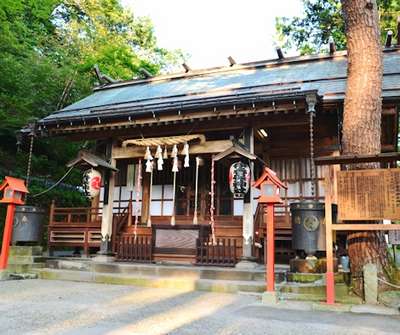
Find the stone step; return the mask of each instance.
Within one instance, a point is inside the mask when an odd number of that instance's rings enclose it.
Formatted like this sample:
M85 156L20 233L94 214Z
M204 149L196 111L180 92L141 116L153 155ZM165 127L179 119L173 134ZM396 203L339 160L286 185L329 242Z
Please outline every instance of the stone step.
M25 264L40 263L44 263L46 260L46 258L42 256L26 256L14 255L10 255L8 259L8 264Z
M11 246L10 249L9 256L42 256L43 252L43 248L40 246Z
M325 274L323 273L294 273L290 272L288 273L287 274L287 281L289 282L302 283L307 283L324 282L325 280ZM346 282L346 277L345 279L346 274L342 272L337 272L334 277L335 279L335 283L342 283Z
M326 292L326 285L323 283L309 283L305 284L303 283L280 283L279 288L280 292L284 293L303 294L307 294L319 296L325 296ZM341 295L345 296L349 294L349 287L345 284L341 283L337 283L335 286L335 295Z
M43 279L101 283L110 284L129 285L149 287L160 288L173 288L192 291L193 290L219 292L228 293L251 292L263 292L265 289L265 285L263 282L231 280L222 280L202 279L186 277L166 277L113 273L106 273L85 271L67 270L53 269L46 268L35 270L39 278Z
M7 271L14 273L18 273L22 274L25 273L29 273L33 271L35 269L40 269L45 267L45 263L36 263L32 264L32 263L27 264L23 264L19 263L20 264L8 264L7 269Z
M320 302L326 301L326 295L324 294L313 294L287 293L280 293L280 299L282 300L297 301L322 301ZM336 303L347 304L360 304L363 302L361 298L355 295L349 294L344 295L336 294L335 297L335 301Z
M245 281L254 281L264 283L265 279L264 269L245 270L232 268L221 268L215 267L193 266L169 265L142 264L130 263L119 263L115 262L109 263L104 263L89 261L80 261L75 259L71 260L49 259L46 262L46 267L53 269L80 271L86 271L98 273L123 274L129 274L143 276L172 277L180 277L196 279L224 280ZM286 268L278 268L275 276L277 284L285 280Z

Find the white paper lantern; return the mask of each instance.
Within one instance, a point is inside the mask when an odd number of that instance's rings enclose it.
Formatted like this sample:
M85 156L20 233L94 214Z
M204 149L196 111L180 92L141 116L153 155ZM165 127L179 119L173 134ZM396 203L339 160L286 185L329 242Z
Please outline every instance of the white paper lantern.
M101 189L102 177L101 173L95 169L91 169L84 172L83 181L83 186L86 194L89 198L93 198L99 195Z

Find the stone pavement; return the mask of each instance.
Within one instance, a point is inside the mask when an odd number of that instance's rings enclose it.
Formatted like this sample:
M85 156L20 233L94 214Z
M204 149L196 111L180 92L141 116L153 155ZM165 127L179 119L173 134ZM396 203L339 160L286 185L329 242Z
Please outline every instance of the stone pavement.
M53 334L61 335L72 334L82 335L159 334L216 334L220 335L237 334L293 334L300 335L325 334L360 334L400 334L400 317L318 311L301 310L303 305L299 304L297 310L273 308L261 305L258 298L250 295L230 294L113 285L39 280L0 281L0 335L36 334L40 335Z

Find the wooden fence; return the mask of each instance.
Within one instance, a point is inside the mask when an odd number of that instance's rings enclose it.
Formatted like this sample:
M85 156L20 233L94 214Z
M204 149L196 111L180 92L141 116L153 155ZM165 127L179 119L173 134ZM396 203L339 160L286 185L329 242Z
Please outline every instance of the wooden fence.
M121 235L119 236L115 236L114 249L118 261L135 262L148 263L152 262L152 236L136 236L136 240L134 235Z
M196 265L205 265L228 266L234 266L237 262L237 251L239 239L238 238L224 237L216 238L215 245L212 241L211 237L201 238L197 239L197 244Z

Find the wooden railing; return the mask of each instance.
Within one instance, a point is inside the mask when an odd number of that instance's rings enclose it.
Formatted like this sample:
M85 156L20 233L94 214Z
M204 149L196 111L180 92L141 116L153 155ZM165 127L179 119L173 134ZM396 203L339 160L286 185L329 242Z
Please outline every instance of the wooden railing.
M206 265L229 266L234 266L237 262L238 258L237 256L239 240L238 238L222 237L216 239L215 243L213 243L211 237L201 238L197 239L197 244L196 265Z
M55 207L54 201L50 209L50 213L48 231L49 236L48 241L48 245L50 252L56 247L79 247L83 248L85 254L89 256L90 248L96 248L100 247L101 239L101 208L86 208L82 207L74 208L67 208Z
M134 235L117 235L115 238L115 249L117 260L120 261L135 262L150 263L152 260L152 236L141 236L139 235L135 237Z
M292 236L292 232L290 218L286 210L283 212L277 212L274 217L275 231L275 250L277 254L280 254L286 257L293 254L293 251L291 247ZM258 203L256 211L254 218L254 233L255 231L254 240L254 246L253 253L256 258L258 262L263 263L264 259L264 247L265 243L264 240L266 236L266 204L262 204ZM286 205L276 206L279 207L286 207ZM263 246L260 248L259 246Z

